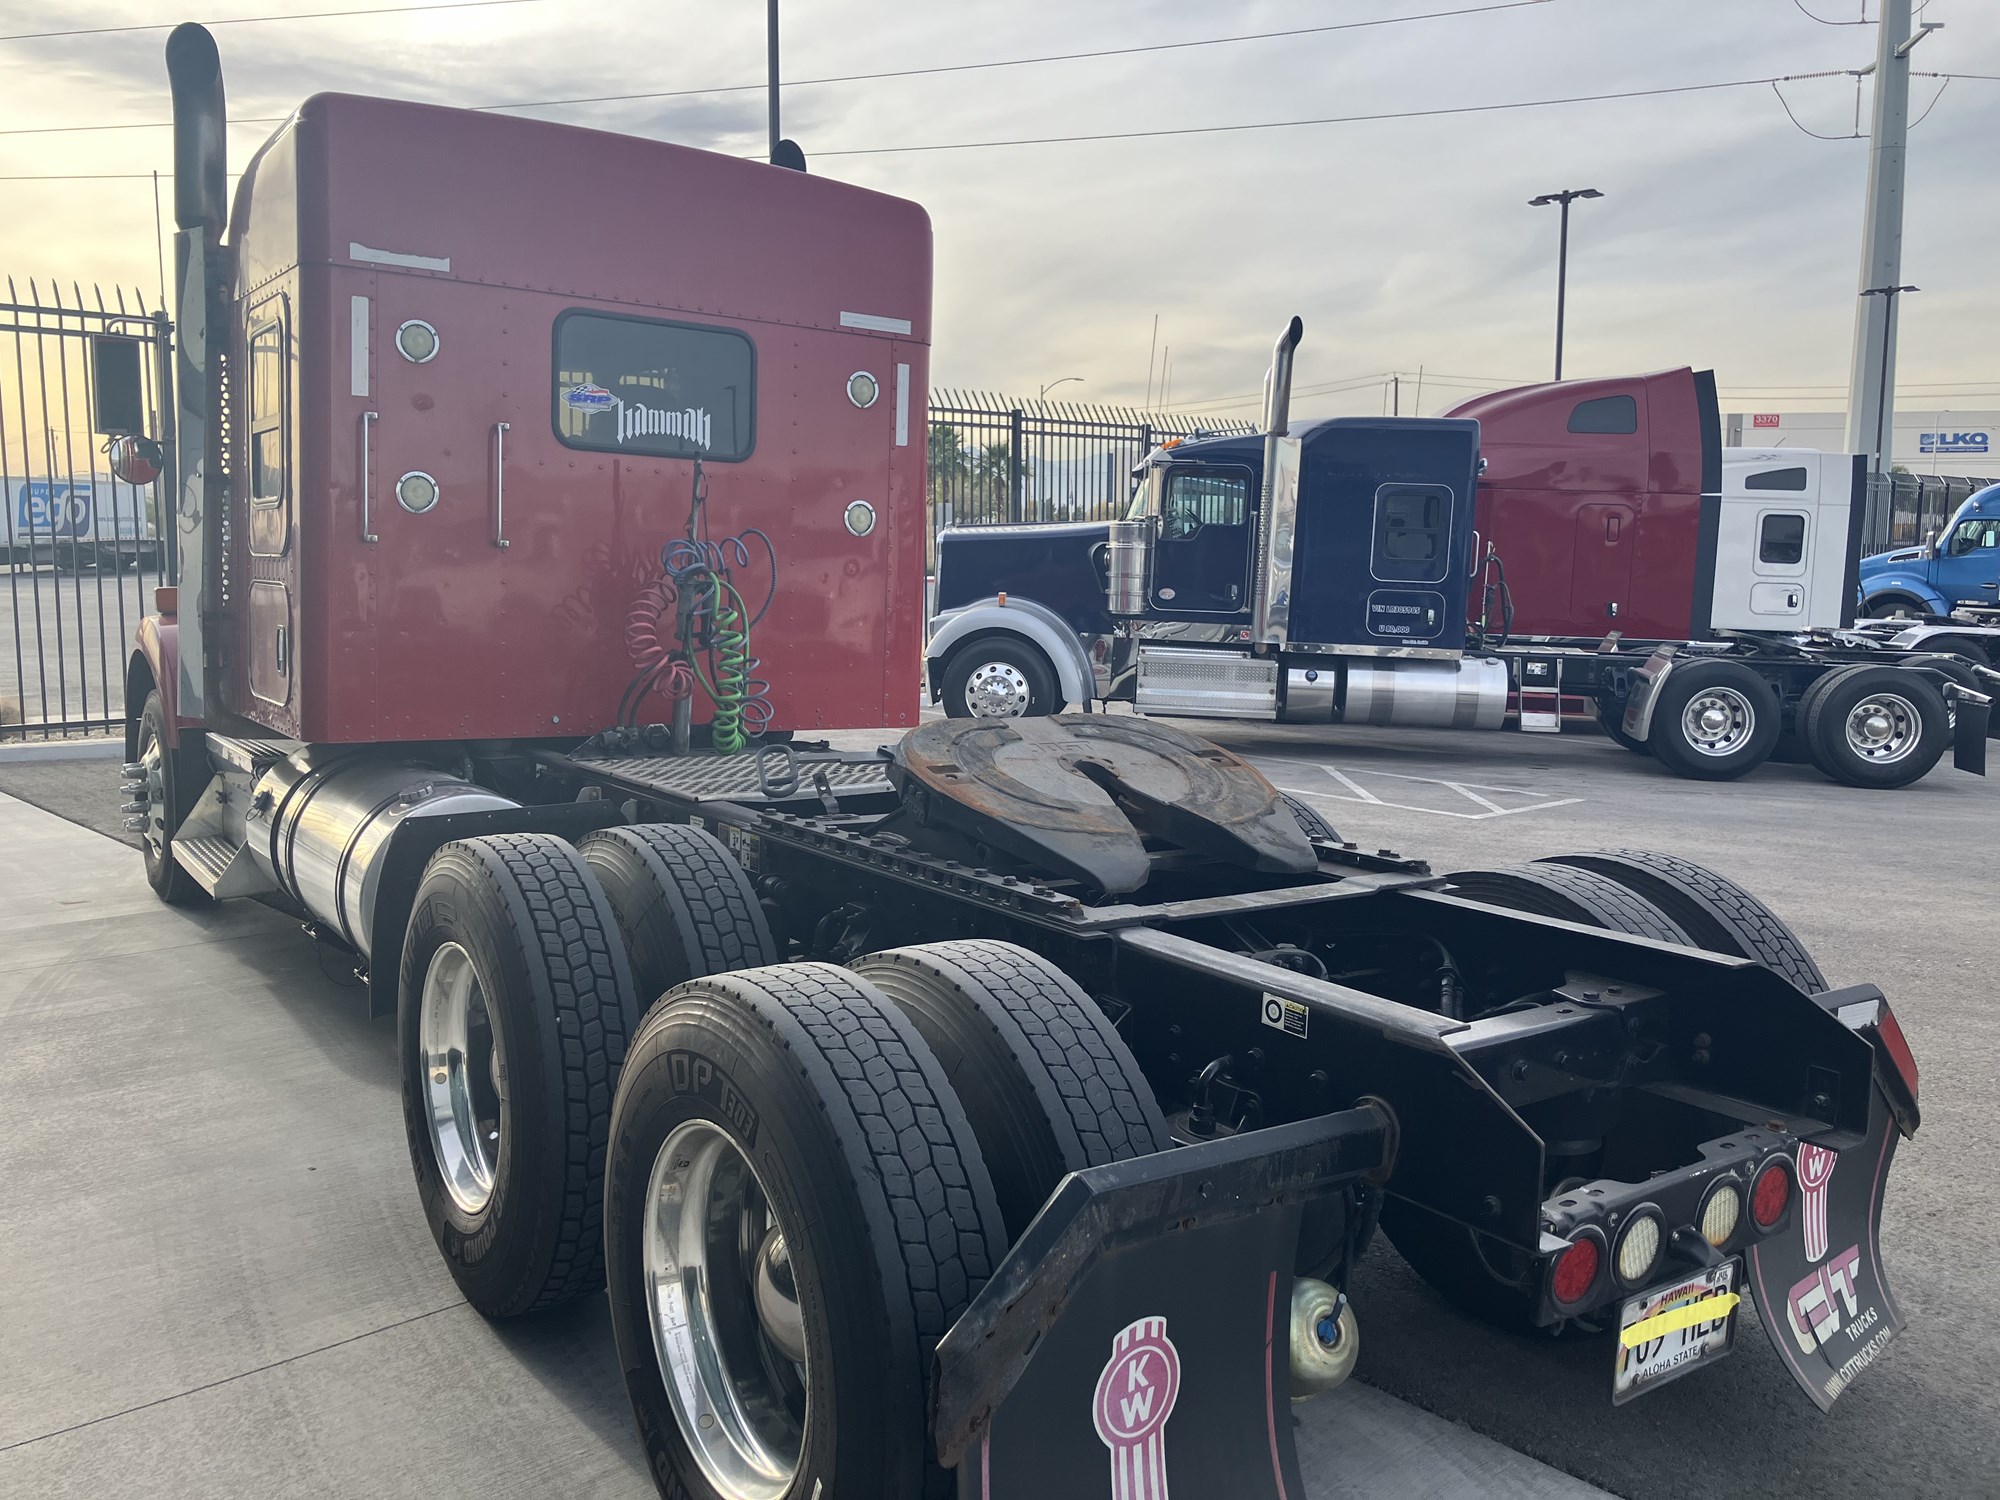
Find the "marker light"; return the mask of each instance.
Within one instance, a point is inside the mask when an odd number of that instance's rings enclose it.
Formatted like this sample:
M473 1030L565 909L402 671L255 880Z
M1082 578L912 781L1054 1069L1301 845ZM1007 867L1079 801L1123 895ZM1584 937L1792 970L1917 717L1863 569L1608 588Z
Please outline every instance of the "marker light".
M1705 1240L1713 1247L1722 1248L1733 1238L1741 1221L1742 1195L1740 1188L1734 1181L1725 1178L1713 1187L1702 1208L1700 1228Z
M1651 1274L1659 1258L1663 1242L1662 1222L1657 1212L1649 1209L1635 1212L1627 1221L1618 1239L1616 1251L1616 1269L1619 1281L1629 1287L1639 1285Z
M865 409L872 406L879 397L879 386L875 377L867 371L858 371L850 375L847 382L847 394L852 404L858 408Z
M1760 1232L1768 1232L1776 1228L1783 1219L1790 1205L1792 1186L1790 1169L1785 1157L1774 1157L1767 1161L1754 1180L1751 1196L1751 1217Z
M439 495L437 483L430 475L421 471L413 471L402 476L397 483L396 492L399 503L408 511L415 514L425 513L436 505Z
M1602 1261L1600 1242L1595 1234L1579 1235L1561 1255L1556 1262L1551 1284L1551 1293L1557 1304L1564 1307L1574 1307L1585 1301L1596 1285Z
M428 362L436 356L439 348L439 339L435 327L422 320L410 320L401 324L395 334L396 348L407 360L419 364Z

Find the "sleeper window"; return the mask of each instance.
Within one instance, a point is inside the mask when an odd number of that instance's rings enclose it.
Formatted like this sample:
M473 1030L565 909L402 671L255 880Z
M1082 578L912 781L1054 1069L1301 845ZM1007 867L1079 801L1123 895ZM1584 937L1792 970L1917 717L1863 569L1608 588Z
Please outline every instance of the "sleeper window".
M251 499L255 502L276 503L284 498L286 461L285 383L285 324L280 301L267 305L274 316L253 326L248 334L248 375L247 386L250 439Z
M571 311L557 318L554 341L553 421L557 437L568 446L617 453L736 462L748 459L754 445L755 355L750 339L734 329Z
M1803 559L1807 519L1803 514L1776 512L1764 515L1760 527L1759 562L1776 565L1798 565Z
M1376 498L1372 572L1378 580L1404 582L1437 582L1443 579L1447 559L1451 517L1451 492L1447 487L1426 485L1390 485L1379 489Z

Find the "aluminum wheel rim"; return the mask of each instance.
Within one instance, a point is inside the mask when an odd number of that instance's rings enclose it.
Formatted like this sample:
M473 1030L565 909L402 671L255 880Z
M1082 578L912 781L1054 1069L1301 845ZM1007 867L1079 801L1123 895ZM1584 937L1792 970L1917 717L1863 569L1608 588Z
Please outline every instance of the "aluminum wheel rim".
M784 1241L762 1183L732 1138L707 1120L690 1120L673 1129L658 1151L648 1185L642 1247L649 1319L660 1369L681 1433L710 1484L728 1500L777 1500L789 1490L801 1464L810 1383L806 1358L793 1359L773 1335L773 1310L793 1320L779 1331L805 1356L796 1298L772 1308L768 1296L760 1303L759 1266Z
M452 1201L466 1215L478 1215L491 1200L502 1143L506 1075L501 1042L486 1006L484 992L469 953L459 943L447 941L434 953L425 974L419 1020L419 1046L422 1060L426 1109L440 1177Z
M994 661L980 665L969 674L964 693L965 703L972 715L978 717L1018 717L1026 714L1031 698L1031 690L1025 675L1013 664L1002 661Z
M138 762L143 769L147 807L143 835L149 854L157 862L166 859L166 819L164 777L164 748L149 721L141 720Z
M1878 693L1865 698L1849 712L1844 727L1847 744L1854 753L1873 764L1894 764L1913 754L1922 738L1922 717L1914 703L1898 694Z
M1691 698L1682 713L1683 735L1689 746L1699 754L1712 757L1724 757L1741 749L1755 731L1755 708L1742 692L1725 685L1702 689Z

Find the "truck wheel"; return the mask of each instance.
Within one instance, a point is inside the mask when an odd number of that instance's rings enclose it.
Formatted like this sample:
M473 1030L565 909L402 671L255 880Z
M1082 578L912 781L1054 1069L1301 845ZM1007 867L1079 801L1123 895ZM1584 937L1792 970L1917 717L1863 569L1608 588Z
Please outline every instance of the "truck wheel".
M1920 779L1935 766L1951 739L1951 720L1942 694L1925 677L1907 668L1855 665L1832 673L1809 707L1800 733L1819 768L1832 778L1857 788L1896 789Z
M1694 945L1687 932L1654 901L1605 875L1563 865L1535 864L1455 872L1447 876L1450 894L1486 904L1683 945Z
M1777 740L1781 716L1777 695L1762 677L1740 661L1712 660L1683 663L1668 676L1654 707L1648 743L1657 758L1678 775L1694 779L1725 780L1740 777L1767 759Z
M1961 635L1943 635L1927 640L1917 649L1961 656L1978 665L1990 665L1991 644L1973 637Z
M677 823L601 829L586 836L578 847L608 896L631 962L635 989L643 1009L681 982L710 974L773 963L777 956L766 916L745 871L725 845L706 830Z
M1006 1253L1001 1215L967 1115L917 1029L866 980L825 963L769 966L694 980L673 990L642 1024L617 1087L608 1160L606 1234L611 1314L620 1362L655 1482L667 1497L869 1496L905 1500L947 1495L951 1481L930 1456L926 1386L932 1351Z
M948 717L985 717L1009 718L1055 714L1064 708L1053 667L1038 647L1012 637L990 636L963 645L948 661L942 679L942 702Z
M133 800L145 802L142 848L146 878L156 893L167 904L186 906L207 905L211 897L174 858L173 836L212 778L203 759L166 745L163 701L157 688L149 692L142 709L130 761L141 767L141 790Z
M1281 799L1307 837L1333 843L1343 843L1341 836L1323 815L1297 795L1287 792L1280 792Z
M1010 1241L1017 1241L1066 1173L1080 1168L1152 1153L1170 1144L1168 1131L1150 1087L1125 1043L1090 996L1048 960L1010 943L976 940L914 946L870 955L849 966L895 1003L929 1044L962 1102L990 1174Z
M602 1171L613 1088L638 1011L630 970L609 901L582 856L562 840L543 834L505 834L447 844L430 859L416 896L403 948L398 1025L406 1131L419 1192L435 1240L468 1303L490 1318L510 1317L586 1296L602 1287Z
M1598 699L1596 712L1599 724L1605 734L1617 744L1629 751L1643 755L1651 753L1647 743L1627 733L1623 727L1625 703L1620 699Z
M1810 994L1829 988L1818 966L1789 926L1758 898L1735 881L1693 861L1649 850L1620 849L1551 856L1540 862L1586 870L1627 888L1667 914L1687 935L1692 947L1759 961Z

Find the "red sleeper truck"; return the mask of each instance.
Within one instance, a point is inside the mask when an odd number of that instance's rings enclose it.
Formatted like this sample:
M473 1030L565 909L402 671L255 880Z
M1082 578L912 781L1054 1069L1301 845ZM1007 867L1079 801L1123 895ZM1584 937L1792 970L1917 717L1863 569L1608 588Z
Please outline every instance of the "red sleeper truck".
M1917 1121L1915 1064L1878 989L1830 986L1782 922L1712 871L1633 850L1440 877L1419 860L1358 850L1224 749L1128 715L934 722L875 752L835 752L798 731L911 720L920 576L928 228L916 206L775 167L532 121L334 96L310 99L259 154L225 217L222 76L209 33L184 25L168 41L176 135L178 610L144 625L129 665L127 811L164 900L255 899L292 914L363 976L371 1014L393 1014L411 1166L435 1242L471 1305L501 1319L604 1291L646 1456L663 1493L743 1500L1068 1493L1080 1482L1249 1498L1302 1493L1288 1406L1351 1372L1360 1335L1343 1287L1378 1226L1431 1282L1474 1314L1525 1327L1603 1326L1609 1393L1622 1402L1726 1356L1748 1295L1809 1398L1827 1407L1862 1367L1843 1330L1868 1324L1872 1359L1901 1328L1874 1243L1889 1156Z

